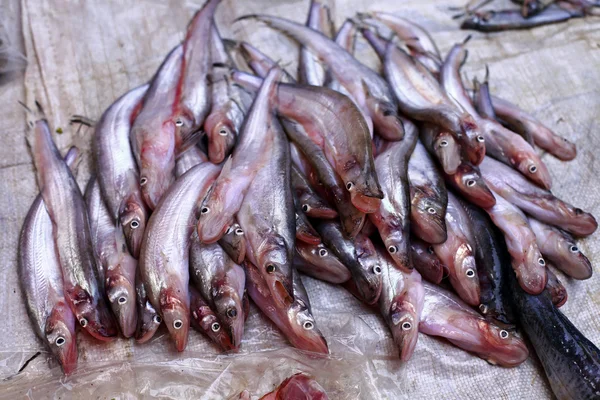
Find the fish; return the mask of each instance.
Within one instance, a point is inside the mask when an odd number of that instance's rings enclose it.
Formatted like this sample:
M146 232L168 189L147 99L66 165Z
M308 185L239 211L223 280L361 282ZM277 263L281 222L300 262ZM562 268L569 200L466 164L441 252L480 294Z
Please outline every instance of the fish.
M264 81L248 113L240 134L239 140L231 155L225 163L218 178L203 203L197 229L200 241L209 244L218 241L233 222L233 217L240 210L244 197L257 173L267 162L277 134L276 126L278 126L271 104L272 100L275 94L280 73L278 69L273 69L268 77ZM247 229L241 224L247 234Z
M134 335L137 325L137 314L135 285L137 265L137 261L128 251L125 238L119 223L114 224L111 213L102 197L99 183L94 175L89 180L85 193L85 197L89 217L91 234L101 278L103 282L102 286L123 336L128 338Z
M302 84L317 86L323 86L326 79L326 71L315 55L303 46L300 50L298 65L298 81ZM334 29L329 7L317 0L311 0L309 8L309 12L306 25L312 29L321 32L329 38L333 37Z
M489 188L540 222L556 226L578 237L591 235L597 228L598 224L594 216L555 197L550 191L542 189L533 184L519 173L499 162L487 157L480 166L481 173Z
M244 232L238 222L234 222L227 230L222 238L218 242L218 243L232 260L239 265L245 259L246 249L246 241Z
M294 266L300 271L315 278L335 284L341 284L351 279L351 274L347 267L322 243L315 245L301 242L297 242L295 248Z
M557 0L512 0L512 2L521 5L521 14L524 18L528 18L532 16L537 14L556 1Z
M528 358L529 352L522 338L514 332L502 328L487 320L472 309L452 293L427 282L423 282L425 294L423 308L419 325L419 332L427 335L443 337L456 346L472 353L492 364L504 367L516 367L522 363Z
M363 20L369 17L387 26L401 40L405 43L411 55L427 68L433 75L439 74L439 70L442 62L441 54L436 44L425 28L412 21L394 14L375 11L358 15Z
M137 319L137 325L135 335L136 342L142 344L148 342L154 335L162 322L162 318L149 300L147 294L145 286L141 276L140 268L137 268L136 275L136 301L138 318Z
M467 200L476 205L483 208L487 208L492 207L495 203L495 199L485 180L484 180L478 167L467 161L462 161L454 175L443 174L445 179L446 183Z
M134 121L130 131L130 137L131 147L139 169L139 183L144 201L150 210L154 209L162 196L174 180L173 172L175 165L175 159L177 151L175 133L182 123L175 114L180 94L179 86L183 53L183 45L178 45L168 54L154 76L144 98L142 107Z
M289 84L278 84L276 102L277 112L283 117L298 122L311 139L321 148L351 194L352 204L361 211L368 213L376 210L383 195L375 171L369 130L360 111L349 98L333 90L321 87L305 86ZM233 80L238 83L255 89L260 85L260 79L241 72L233 72Z
M255 19L264 23L276 30L281 32L297 41L308 49L320 59L328 68L331 73L352 96L356 100L364 114L370 116L376 133L389 140L401 140L404 135L404 129L398 117L397 104L388 84L382 77L358 61L342 47L321 33L310 28L289 20L273 16L253 14L241 17L236 20Z
M122 228L129 251L135 258L139 257L139 250L148 217L148 209L143 199L138 170L129 139L129 134L132 127L133 117L150 85L145 84L131 90L118 99L105 111L94 129L92 148L96 165L98 183L105 203L113 222L119 222Z
M190 311L191 315L190 322L192 328L208 337L224 351L234 350L234 346L231 342L230 337L222 327L217 316L198 291L192 286L189 287L190 301Z
M329 398L326 392L318 382L313 378L303 373L298 373L286 379L274 390L261 397L260 400L294 399L328 400Z
M390 256L379 249L382 265L382 291L379 300L380 311L393 336L394 342L400 350L400 359L407 362L411 357L417 344L421 314L424 302L424 291L420 274L412 269L410 273L397 269Z
M314 218L333 219L339 214L328 204L326 200L322 199L316 191L312 187L306 176L292 164L291 173L291 181L295 196L299 203L302 211L309 217Z
M446 187L437 167L421 142L417 141L408 163L408 175L410 191L410 227L415 236L429 243L443 243L447 238L445 218L447 203L447 192Z
M529 217L528 221L532 231L534 232L538 246L542 255L564 273L573 278L582 280L589 279L592 275L593 269L590 261L582 252L571 235L559 229L538 221L533 218Z
M412 131L410 136L406 134L402 141L396 142L390 142L388 147L377 155L375 162L375 167L384 195L378 210L368 215L369 219L377 228L386 249L398 268L408 272L413 269L410 257L409 245L411 204L411 193L408 178L408 164L417 140L417 132Z
M568 298L568 294L566 289L556 275L552 271L550 267L552 265L548 262L547 274L548 278L545 290L550 294L554 306L558 308L565 304Z
M600 350L579 331L576 326L553 305L551 297L547 290L538 295L531 295L520 289L519 285L512 276L511 291L515 308L521 326L533 347L543 367L552 391L558 399L591 399L600 397Z
M328 354L327 342L318 328L312 312L308 296L297 271L293 271L293 292L291 297L293 301L283 306L278 305L274 300L269 287L260 270L246 259L244 266L246 273L246 286L249 296L264 314L277 326L292 345L301 350L317 353Z
M17 270L27 312L37 335L46 345L62 367L64 374L68 375L74 372L77 362L77 344L75 326L75 317L67 302L63 288L62 273L59 259L54 242L52 221L47 211L41 194L38 194L33 202L26 216L20 233L18 245ZM78 155L78 149L72 148L67 154L64 161L71 167Z
M522 288L529 293L534 294L538 294L543 291L547 281L546 266L546 262L538 248L535 235L529 225L526 217L522 211L496 193L494 192L496 199L496 204L491 208L485 210L491 218L494 224L503 232L509 254L511 255L513 269Z
M190 280L192 285L215 313L229 339L232 349L239 349L242 340L244 328L244 314L242 302L245 286L245 274L244 269L233 261L222 248L219 244L201 244L196 234L191 238L190 253Z
M491 100L493 109L497 116L510 125L513 130L525 137L531 137L537 146L543 149L562 161L568 161L572 160L576 157L577 153L576 145L567 139L559 136L543 124L533 116L511 103L496 96L491 96Z
M109 341L118 335L118 329L101 292L98 282L98 271L94 254L87 209L82 193L69 167L63 159L52 138L51 130L40 106L37 103L38 111L28 113L30 133L28 139L36 171L38 184L45 205L53 225L53 235L63 277L63 289L66 301L82 328L93 337L101 341Z
M455 137L450 132L442 130L435 125L428 123L422 123L420 130L420 137L423 144L430 153L435 156L437 160L446 174L451 175L455 174L461 162L461 148L459 143Z
M475 243L475 257L480 286L480 303L478 307L480 311L486 318L491 319L500 326L510 327L515 325L515 319L510 298L506 293L506 277L503 271L511 268L511 260L504 237L486 213L477 207L465 201L460 202L471 224Z
M189 283L189 248L194 226L202 199L219 174L219 167L209 163L202 163L189 170L172 184L150 217L140 253L139 266L147 296L155 310L157 310L168 329L178 351L183 351L187 344L190 321L190 309L188 289Z
M374 250L373 245L366 236L357 235L354 241L349 239L344 235L340 225L336 222L328 220L315 220L315 227L321 236L323 243L349 270L352 276L352 280L355 282L361 298L368 304L371 305L376 303L381 293L381 279L382 268L379 264L379 258Z
M515 9L499 10L500 11L492 10L479 13L474 13L468 16L461 24L461 29L466 30L475 30L485 32L495 32L509 30L526 29L549 24L564 22L574 17L581 16L555 5L551 5L543 11L527 18L523 17L520 10Z
M295 216L295 236L297 240L307 243L312 244L317 244L321 243L321 239L319 235L316 231L303 211L297 199L294 196Z
M417 270L422 277L435 284L439 284L443 278L445 266L436 255L431 245L414 236L410 238L411 257L415 270Z
M281 68L277 62L276 62L257 48L249 43L244 41L236 42L236 49L239 49L240 54L248 66L258 77L265 78L270 70L275 67L280 68L282 72L281 81L294 83L297 80L289 74L286 70Z
M220 35L214 23L211 33L211 48L212 64L210 78L211 103L210 110L203 125L208 137L208 154L210 161L216 164L220 163L231 153L245 116L246 110L245 101L239 97L245 92L232 84L228 78L229 71L232 66L232 62L224 46Z
M450 283L461 299L471 306L478 306L480 303L480 288L475 257L476 251L474 237L469 220L459 201L452 193L448 193L448 203L446 215L446 223L448 238L444 243L432 245L435 253L446 267Z
M261 271L275 301L280 305L289 304L292 292L292 267L294 247L296 235L296 214L292 192L290 175L291 163L289 151L289 145L281 126L276 119L272 119L268 128L272 131L271 143L268 149L269 158L257 173L246 193L237 215L238 222L243 230L247 241L246 256Z

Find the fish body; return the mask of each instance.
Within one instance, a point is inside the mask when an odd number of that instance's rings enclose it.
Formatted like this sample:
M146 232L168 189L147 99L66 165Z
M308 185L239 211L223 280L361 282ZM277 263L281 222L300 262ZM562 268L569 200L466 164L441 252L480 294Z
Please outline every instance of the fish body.
M441 281L444 274L445 266L437 256L431 245L415 237L411 237L410 243L411 247L411 258L415 269L427 280L438 285Z
M315 86L323 86L326 79L326 70L315 55L303 46L301 46L298 67L298 79L300 83ZM309 12L306 24L310 28L321 32L328 37L333 37L333 21L332 21L329 7L316 0L312 0L309 7Z

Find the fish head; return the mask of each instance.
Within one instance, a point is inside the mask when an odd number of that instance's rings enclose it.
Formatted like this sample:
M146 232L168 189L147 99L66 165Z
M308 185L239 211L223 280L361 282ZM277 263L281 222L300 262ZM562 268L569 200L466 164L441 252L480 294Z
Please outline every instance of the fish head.
M396 229L392 228L385 232L385 237L382 237L386 250L393 260L396 266L407 272L411 271L413 268L409 251L409 240L408 233L403 231L402 229Z
M514 269L516 273L519 284L523 290L532 295L538 295L545 289L548 278L546 262L539 250L535 241L531 241L527 249L525 258L521 260L513 260L514 263L521 262L523 264Z
M415 349L418 337L418 330L419 318L416 310L413 304L403 299L404 293L393 300L388 311L387 319L391 322L392 335L396 344L400 350L400 358L404 361L409 360Z
M208 154L211 162L216 163L222 162L229 153L235 142L237 136L237 132L234 123L225 115L221 113L216 114L211 114L206 120L204 127L210 139L208 143Z
M546 166L537 156L534 151L530 150L531 151L524 151L517 153L515 157L516 169L524 175L528 179L544 189L549 190L551 189L552 181L549 171Z
M463 162L458 168L456 174L451 177L455 187L468 201L482 208L489 208L494 206L496 202L495 198L485 182L478 168L467 162Z
M226 229L225 235L220 239L219 243L235 263L239 264L244 260L246 252L246 241L243 229L241 227L238 223L235 223Z
M480 304L480 288L475 259L473 255L473 249L465 240L458 248L454 257L454 272L449 276L452 286L463 300L470 305L477 306Z
M238 349L241 343L243 334L245 318L242 302L242 300L238 294L233 288L229 288L222 284L219 288L218 292L213 294L213 301L215 306L215 310L222 324L223 331L229 336L232 349Z
M344 164L344 174L343 178L346 189L350 194L352 204L359 210L366 213L371 213L379 209L380 204L383 197L383 193L378 182L372 157L362 168L356 160L350 160Z
M127 201L123 210L120 214L119 219L123 228L123 232L129 250L134 258L139 258L139 253L144 235L148 217L148 213L143 201L140 199L138 200Z
M470 161L476 165L479 165L483 160L486 154L485 139L480 128L471 114L464 113L461 121L462 129L467 138L468 138L470 150L468 153Z
M444 131L437 133L432 145L433 150L444 169L445 172L451 174L455 173L461 162L460 152L458 143L454 136L451 133Z
M293 300L292 271L292 264L293 258L289 253L283 239L274 235L270 235L265 241L261 247L257 256L259 262L261 273L274 300L280 306L288 306Z
M301 298L296 297L293 303L289 309L287 315L291 329L288 339L294 347L304 350L311 351L317 353L328 354L328 346L326 341L320 330L317 328L315 320L311 312L309 305L304 302Z
M200 213L197 226L197 231L199 238L202 243L212 243L223 237L229 228L234 223L228 212L224 212L226 205L226 199L224 199L220 190L219 181L218 179L209 190L200 208ZM224 168L225 168L232 158L230 157L226 162Z
M385 100L370 98L367 103L373 123L374 127L377 131L379 135L390 140L403 140L405 133L404 124L398 115L397 106L390 102Z
M210 338L215 343L219 345L223 350L227 351L235 349L230 339L230 335L226 331L219 320L217 316L205 302L201 301L199 302L194 302L191 307L191 312L192 324Z
M423 277L432 282L438 284L442 281L445 266L436 255L432 246L426 243L420 243L415 240L411 240L411 252L413 263L415 267Z
M358 290L362 298L367 304L371 305L376 303L380 296L382 288L382 268L379 257L371 255L367 256L358 256L358 262L360 266L359 273L354 278Z
M527 359L529 355L528 349L523 339L518 336L516 332L501 328L494 324L486 321L479 321L479 327L484 341L483 346L484 352L479 355L486 359L489 363L506 367L514 367L519 365Z
M113 312L123 335L128 338L134 335L136 328L137 318L137 314L135 286L126 276L120 274L107 277L105 284L105 290ZM136 260L132 258L128 260L123 260L120 262L130 262L136 264Z
M162 322L162 319L148 300L142 302L138 302L138 312L137 327L135 335L135 338L138 343L144 343L152 338Z
M160 199L170 186L174 179L175 155L175 140L173 134L173 128L155 138L152 142L145 142L142 147L140 157L140 174L139 181L144 201L151 210L155 209ZM165 123L164 126L168 126L173 124Z
M576 279L588 279L592 274L592 266L590 261L581 251L577 243L569 237L563 236L564 239L556 241L557 251L563 261L561 264L561 269L565 270L568 274L570 276Z
M411 229L420 237L425 239L430 243L436 244L445 242L447 235L445 219L446 209L446 202L436 201L432 201L434 194L430 193L430 188L426 187L411 187Z
M187 344L190 323L189 300L187 292L174 286L161 290L160 297L160 311L165 324L171 336L175 343L176 349L180 352L184 350Z
M95 338L101 341L112 341L118 334L118 329L113 317L103 298L99 298L97 301L85 290L78 286L67 291L68 297L71 298L75 308L75 316L82 328Z
M55 305L46 321L45 333L46 340L53 354L58 360L62 367L66 376L74 371L77 363L77 345L74 316L66 303L60 302Z

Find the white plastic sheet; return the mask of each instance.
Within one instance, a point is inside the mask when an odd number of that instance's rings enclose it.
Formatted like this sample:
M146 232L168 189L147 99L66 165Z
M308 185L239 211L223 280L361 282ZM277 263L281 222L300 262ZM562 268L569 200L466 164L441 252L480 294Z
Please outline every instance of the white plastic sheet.
M163 328L152 341L142 346L124 338L110 344L100 344L81 332L78 336L79 366L73 377L66 380L32 329L25 310L16 274L16 244L22 221L37 192L31 161L25 142L25 115L16 100L40 100L54 128L65 132L54 137L62 150L74 144L84 151L77 178L83 186L89 177L91 131L68 126L71 114L83 114L95 120L120 94L148 80L169 50L181 40L187 23L202 1L115 0L89 1L39 0L3 0L0 13L18 45L22 28L29 66L25 77L0 88L0 131L3 139L0 148L0 221L0 277L0 398L12 399L26 395L32 398L232 398L247 387L255 398L269 391L286 377L300 371L314 375L333 399L386 399L549 398L551 394L539 365L533 357L516 369L495 367L442 341L421 335L412 360L404 365L397 360L397 351L381 318L342 289L306 277L305 281L317 322L330 344L331 357L314 359L290 347L274 326L253 306L240 353L223 355L205 338L193 331L185 353L176 354ZM558 196L599 216L600 146L598 115L600 108L600 19L591 18L527 31L487 35L476 33L469 44L470 56L465 69L468 76L483 75L485 65L490 66L492 91L529 110L556 131L578 144L578 159L565 164L545 155ZM296 71L296 47L291 41L254 22L231 24L236 17L252 12L268 12L304 22L309 0L224 0L217 13L217 22L224 37L247 40L278 60L290 71ZM417 0L395 1L373 0L331 0L337 25L357 11L376 10L399 12L429 28L443 53L466 36L447 8L464 4L465 0ZM563 312L594 342L600 345L600 269L596 266L594 278L580 283L561 276L570 296ZM595 262L600 261L600 234L580 242L581 249ZM362 40L358 45L359 57L375 68L377 60ZM18 372L37 351L42 354Z

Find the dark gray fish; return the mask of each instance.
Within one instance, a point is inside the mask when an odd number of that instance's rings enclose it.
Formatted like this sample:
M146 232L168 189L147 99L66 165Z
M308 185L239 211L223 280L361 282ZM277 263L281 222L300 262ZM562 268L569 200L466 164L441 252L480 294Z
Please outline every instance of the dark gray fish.
M140 269L138 268L136 272L136 300L138 317L135 338L137 343L145 343L151 339L154 335L162 322L162 319L148 298L144 283L141 277Z
M411 237L410 241L411 243L411 256L414 268L427 280L435 284L439 284L443 278L445 266L435 253L431 245L415 237Z
M323 199L318 194L312 187L306 176L296 167L292 165L291 174L291 181L294 192L302 211L308 216L312 218L316 218L331 219L337 217L337 212L329 206L329 204Z
M318 86L323 86L326 78L326 70L315 55L305 47L301 46L298 65L298 81L303 84ZM309 12L306 25L312 29L321 32L328 37L332 37L334 32L333 21L332 21L329 7L316 0L311 0L309 8Z
M547 274L548 276L548 280L546 286L546 291L550 294L553 304L558 308L565 304L568 298L568 294L566 289L556 275L552 271L550 267L552 264L548 264Z
M322 243L315 245L300 242L296 242L296 255L294 259L294 265L300 271L315 278L336 284L341 284L351 279L351 275L347 267Z
M575 12L571 12L555 5L551 5L541 12L527 18L523 17L520 10L514 9L496 11L492 10L478 13L474 13L466 18L461 25L461 29L470 30L475 30L485 32L495 32L508 30L525 29L529 29L534 27L562 22L566 21L574 17L583 16L582 12L580 16Z
M236 221L234 224L229 227L222 238L218 242L219 244L228 255L235 263L240 264L245 259L246 249L246 241L243 229L241 227Z

